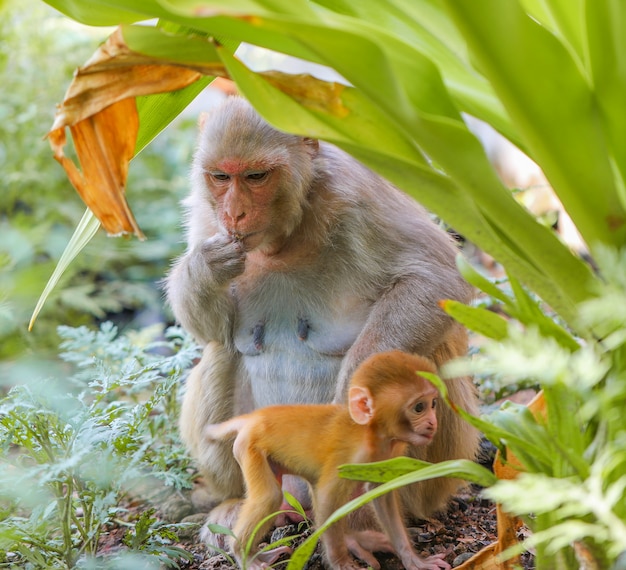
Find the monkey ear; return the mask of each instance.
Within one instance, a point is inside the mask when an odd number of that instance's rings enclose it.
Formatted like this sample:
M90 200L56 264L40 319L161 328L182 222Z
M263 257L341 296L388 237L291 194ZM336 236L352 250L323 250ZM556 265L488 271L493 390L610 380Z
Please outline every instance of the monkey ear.
M305 137L303 141L305 148L312 158L318 155L319 148L319 141L313 138Z
M374 404L372 395L369 389L361 386L354 386L350 388L348 398L348 407L350 415L355 422L362 425L368 424L372 419L374 415Z

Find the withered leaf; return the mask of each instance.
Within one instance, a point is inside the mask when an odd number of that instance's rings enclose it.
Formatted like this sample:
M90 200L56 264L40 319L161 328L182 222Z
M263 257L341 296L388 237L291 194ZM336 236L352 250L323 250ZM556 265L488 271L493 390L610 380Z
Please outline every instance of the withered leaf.
M341 96L346 86L340 83L322 81L308 74L289 74L277 71L267 71L259 74L275 87L279 89L306 107L323 112L332 114L338 117L346 117L350 112L344 105Z
M139 123L134 99L126 98L113 104L71 126L70 129L82 171L64 154L63 149L66 142L65 129L60 128L50 132L49 136L55 159L63 166L72 184L88 207L100 221L109 234L116 235L132 233L143 239L143 234L139 228L125 198L124 190L127 177L129 161L133 156Z
M116 235L131 233L144 238L126 201L125 190L129 162L133 156L138 132L139 121L134 97L177 90L187 86L196 81L204 74L226 75L222 64L211 66L192 65L193 69L134 52L125 43L121 29L117 29L82 68L78 70L57 113L54 123L48 135L55 157L62 165L75 189L109 234ZM63 153L66 142L66 127L70 128L81 170Z

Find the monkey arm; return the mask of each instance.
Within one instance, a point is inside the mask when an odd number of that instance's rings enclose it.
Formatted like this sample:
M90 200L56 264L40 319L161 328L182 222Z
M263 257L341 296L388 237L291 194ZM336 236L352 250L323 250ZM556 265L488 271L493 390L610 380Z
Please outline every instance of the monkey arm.
M179 428L181 437L197 461L202 472L205 476L205 485L208 493L212 498L220 499L243 496L244 487L241 472L232 453L232 441L214 441L205 437L205 429L207 425L223 422L241 411L237 406L238 393L236 383L223 380L236 376L237 358L221 344L216 342L209 342L204 348L201 360L192 370L186 382L186 390L181 409Z
M461 279L458 273L451 271L445 277L440 269L436 272L408 275L398 279L376 300L358 337L345 356L339 373L335 401L340 402L345 401L347 386L356 367L371 354L396 349L436 358L436 353L440 351L441 346L449 342L451 329L458 325L439 308L438 301L444 298L456 298L464 301L470 298L469 288ZM465 354L467 348L463 335L455 335L463 342L447 351L458 355Z
M166 279L166 287L168 300L177 319L185 329L192 333L198 342L205 344L211 341L218 341L226 347L232 348L232 332L235 309L233 300L229 292L230 280L244 270L244 259L236 244L229 238L217 235L192 249L179 259Z

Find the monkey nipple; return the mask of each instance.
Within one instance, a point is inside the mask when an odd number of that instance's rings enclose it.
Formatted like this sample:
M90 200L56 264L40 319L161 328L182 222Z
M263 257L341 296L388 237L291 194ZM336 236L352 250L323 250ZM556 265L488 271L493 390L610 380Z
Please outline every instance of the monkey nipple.
M297 335L299 340L303 341L307 340L310 328L310 325L307 319L302 318L298 318L297 327Z

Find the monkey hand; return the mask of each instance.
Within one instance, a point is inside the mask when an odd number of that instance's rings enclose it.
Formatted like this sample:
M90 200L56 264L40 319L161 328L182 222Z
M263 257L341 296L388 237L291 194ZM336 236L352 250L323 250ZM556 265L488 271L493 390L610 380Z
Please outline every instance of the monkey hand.
M426 558L422 558L415 553L412 553L407 556L403 556L401 557L404 567L408 570L450 570L451 566L443 558L444 554L439 554Z
M245 252L242 244L232 236L218 233L204 241L200 249L203 260L208 266L211 272L211 275L216 285L222 285L233 279L243 273L245 265Z
M261 570L273 568L273 564L284 554L290 554L294 551L291 547L283 545L279 547L268 550L261 551L255 554L247 563L246 568L250 570Z

